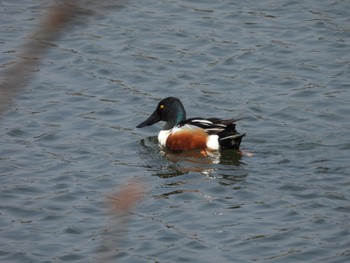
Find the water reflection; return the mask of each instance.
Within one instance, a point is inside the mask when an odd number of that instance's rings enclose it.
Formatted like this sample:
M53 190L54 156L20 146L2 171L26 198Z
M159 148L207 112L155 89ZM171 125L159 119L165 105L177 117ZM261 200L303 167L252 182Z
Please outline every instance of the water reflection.
M179 189L172 191L168 192L158 195L154 196L155 199L166 199L173 195L175 195L185 193L200 193L200 191L196 189Z
M242 173L234 174L236 175L230 174L220 174L221 178L219 181L219 184L223 186L231 186L235 185L240 182L244 180L247 177L248 173L244 171ZM235 189L239 189L240 188L236 186Z
M142 160L152 160L152 165L146 165L146 167L154 171L156 175L162 178L170 178L180 176L191 172L196 173L200 173L209 176L215 171L219 169L218 165L231 166L235 166L237 167L243 164L242 159L242 155L239 151L233 150L228 150L217 152L203 152L196 150L177 153L159 147L157 137L153 136L141 140L140 143L142 147L140 154Z

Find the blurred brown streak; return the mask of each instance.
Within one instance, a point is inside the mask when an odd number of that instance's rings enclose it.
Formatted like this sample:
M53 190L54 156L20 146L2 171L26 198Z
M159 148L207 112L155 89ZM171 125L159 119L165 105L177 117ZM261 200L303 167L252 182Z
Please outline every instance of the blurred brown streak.
M27 41L22 48L14 63L4 71L0 85L0 114L4 112L9 102L25 85L28 80L36 70L35 69L40 60L42 55L46 52L49 47L49 45L42 43L54 41L59 35L60 29L66 24L72 20L78 9L79 1L74 4L69 4L64 1L56 1L47 12L46 16L42 21L38 28Z
M101 243L101 247L96 254L98 259L96 262L115 262L115 254L119 246L124 240L126 236L131 214L133 216L132 209L137 205L138 205L146 192L144 184L139 181L131 181L124 185L120 186L118 190L110 198L110 205L112 209L111 211L112 213L110 219L111 219L108 227L108 231L103 235L103 242Z
M144 192L144 186L139 182L133 181L128 184L121 187L117 193L113 195L112 200L112 202L115 212L120 213L128 213L140 200Z
M81 15L90 15L94 14L103 15L117 7L121 7L121 1L114 0L94 1L84 0L74 1L62 0L60 1L55 1L48 11L46 15L39 25L38 29L30 36L20 51L16 59L12 65L3 72L0 84L0 116L4 113L11 99L23 89L25 85L32 75L36 72L36 68L45 52L50 48L50 44L56 40L62 32L65 25L69 23ZM117 233L125 230L121 223L128 223L125 219L129 217L131 209L140 201L141 197L144 192L142 184L135 182L131 182L121 187L119 191L111 198L113 201L113 214L118 217L113 221L110 227L111 232ZM115 246L115 242L106 244L111 252ZM120 243L123 236L115 235Z
M36 31L31 34L27 41L19 52L17 57L10 67L3 72L0 82L0 116L5 111L9 103L14 96L20 92L33 74L37 71L36 68L43 55L50 47L49 43L55 41L64 30L64 26L71 22L82 15L103 15L112 10L122 5L123 1L121 0L106 0L100 1L78 0L73 1L65 0L53 1L51 6L47 11L45 16L41 21Z

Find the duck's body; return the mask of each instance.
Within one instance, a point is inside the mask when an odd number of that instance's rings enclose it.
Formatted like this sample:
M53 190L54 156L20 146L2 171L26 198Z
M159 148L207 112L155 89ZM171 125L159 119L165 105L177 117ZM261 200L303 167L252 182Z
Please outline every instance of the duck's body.
M174 97L169 97L162 100L158 105L156 110L150 117L136 127L140 128L151 125L162 120L166 122L165 127L158 133L158 139L161 145L173 151L184 151L196 149L201 150L239 149L241 141L245 134L239 134L235 128L235 120L233 119L202 118L196 118L186 119L186 113L180 100Z

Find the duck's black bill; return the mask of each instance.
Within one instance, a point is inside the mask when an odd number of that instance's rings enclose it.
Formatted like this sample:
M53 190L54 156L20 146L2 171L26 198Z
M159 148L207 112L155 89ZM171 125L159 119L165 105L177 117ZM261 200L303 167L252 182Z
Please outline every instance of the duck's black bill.
M160 121L161 120L159 116L155 111L151 116L150 116L143 122L138 125L137 128L141 128L143 127L152 125Z

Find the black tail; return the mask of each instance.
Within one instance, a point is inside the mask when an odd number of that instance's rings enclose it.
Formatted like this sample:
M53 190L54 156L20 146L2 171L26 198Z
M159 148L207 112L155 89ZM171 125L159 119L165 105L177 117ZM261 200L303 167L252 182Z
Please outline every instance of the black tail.
M242 139L246 134L241 134L237 133L232 135L220 138L219 136L219 141L221 149L239 149Z
M219 142L221 149L239 149L242 139L246 134L241 134L236 131L235 127L235 123L230 123L224 130L219 133L218 132L219 138Z

